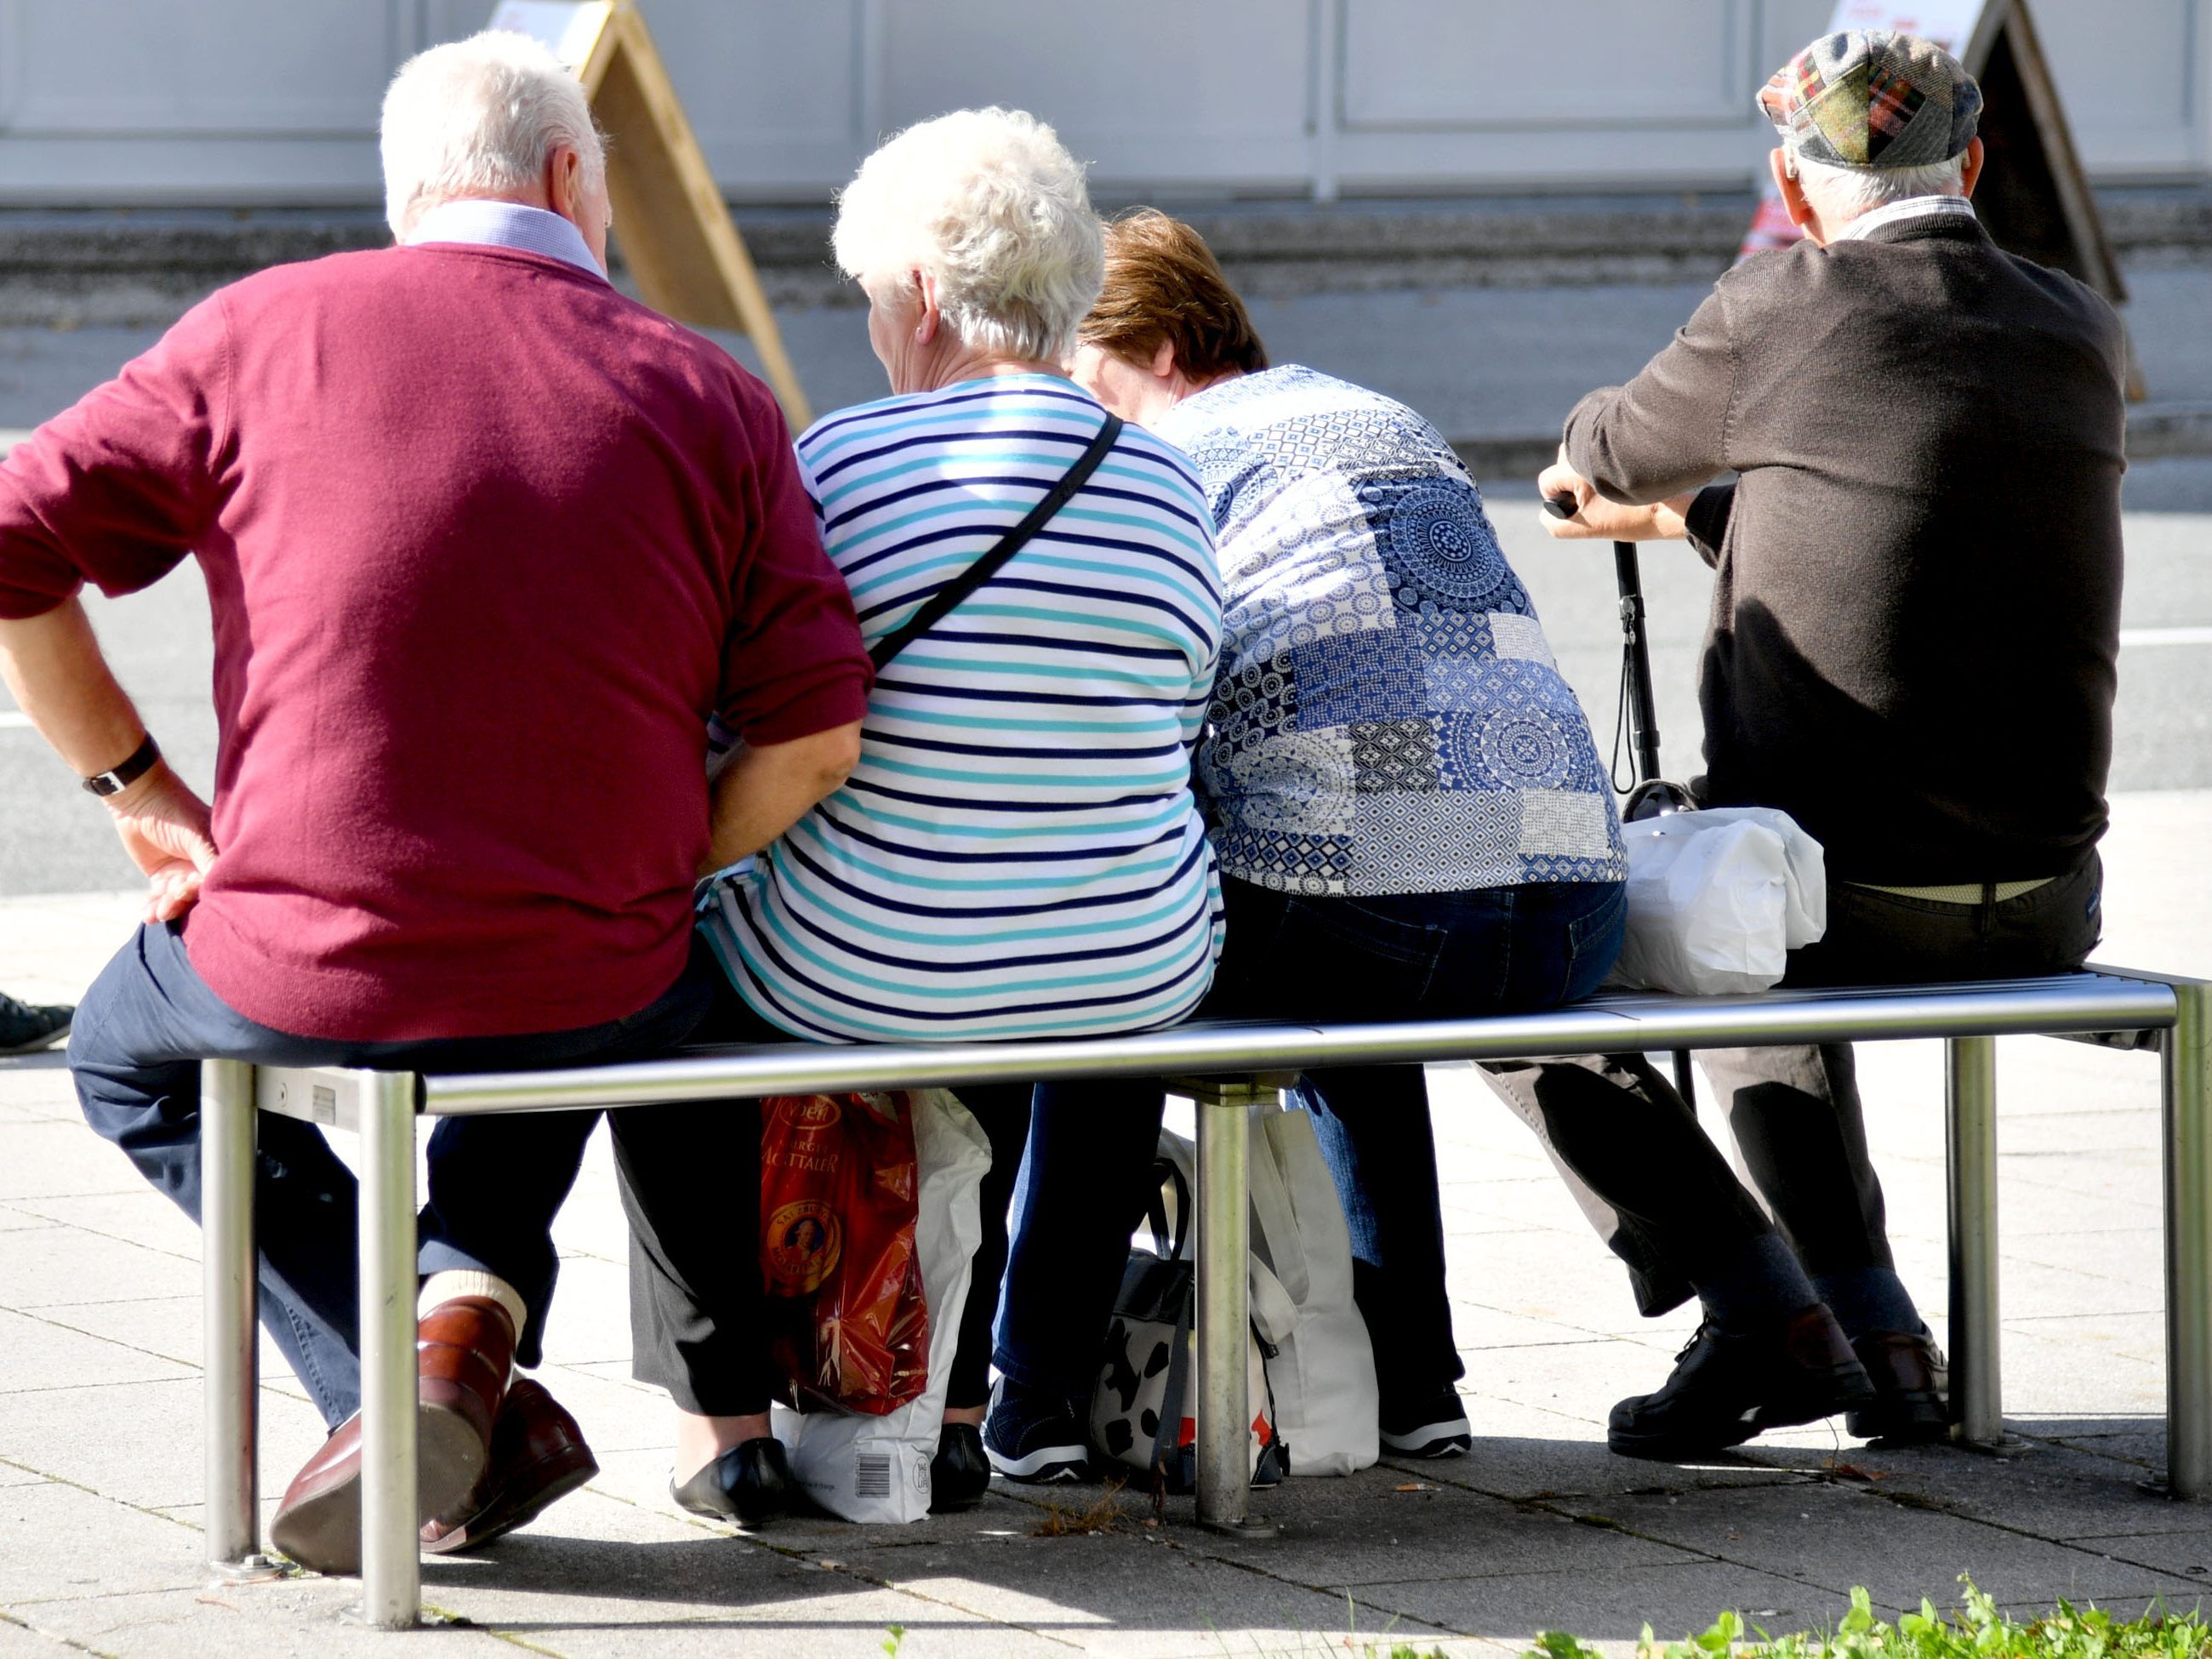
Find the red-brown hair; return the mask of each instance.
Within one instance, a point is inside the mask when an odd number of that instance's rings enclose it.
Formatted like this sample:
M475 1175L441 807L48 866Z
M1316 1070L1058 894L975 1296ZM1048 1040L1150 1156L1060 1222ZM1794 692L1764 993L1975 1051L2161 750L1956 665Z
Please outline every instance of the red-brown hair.
M1133 363L1149 365L1163 341L1170 344L1176 366L1189 380L1202 384L1233 373L1262 371L1269 361L1249 317L1204 240L1193 228L1154 209L1137 208L1117 216L1106 224L1104 279L1102 294L1080 327L1079 338Z

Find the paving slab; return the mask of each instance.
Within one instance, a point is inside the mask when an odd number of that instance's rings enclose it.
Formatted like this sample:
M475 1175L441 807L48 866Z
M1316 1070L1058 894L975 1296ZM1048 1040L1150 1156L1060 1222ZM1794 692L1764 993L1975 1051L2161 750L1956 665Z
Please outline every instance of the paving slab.
M2117 1558L2100 1547L2055 1541L1834 1484L1670 1498L1629 1497L1577 1512L1697 1553L1816 1584L1839 1594L1862 1585L1883 1606L1913 1606L1923 1595L1942 1600L1930 1574L1970 1573L1979 1586L2006 1605L2046 1604L2057 1595L2077 1601L2181 1592L2188 1588L2180 1576Z
M370 1659L375 1655L392 1656L395 1643L409 1639L365 1628L348 1616L361 1601L357 1584L305 1577L262 1584L212 1585L37 1603L21 1612L41 1629L68 1640L76 1650L132 1659L234 1659L248 1653L255 1659ZM442 1628L422 1639L434 1641L441 1659L450 1654L457 1659L512 1659L515 1648L487 1632Z
M66 1321L0 1310L0 1395L83 1387L78 1379L96 1376L111 1384L194 1376L193 1368L152 1352L71 1328Z
M195 1376L176 1380L100 1384L85 1379L79 1387L8 1395L0 1411L0 1453L12 1462L139 1508L172 1507L200 1501L204 1475L200 1429L204 1390ZM260 1404L262 1441L259 1478L265 1491L279 1492L325 1435L319 1416L305 1401L264 1389Z
M1439 1582L1416 1580L1363 1587L1362 1601L1373 1608L1474 1634L1520 1644L1538 1630L1564 1630L1595 1643L1633 1643L1647 1622L1662 1642L1705 1630L1721 1610L1734 1608L1777 1632L1812 1628L1839 1616L1848 1604L1831 1593L1793 1579L1727 1563L1695 1561L1678 1565L1634 1568L1596 1580L1572 1574L1541 1573Z
M194 1587L200 1582L200 1533L177 1522L63 1480L0 1488L0 1605L22 1617L27 1607L58 1600L81 1600L134 1591Z
M143 1183L134 1189L98 1195L27 1197L14 1201L21 1211L95 1234L168 1254L196 1264L201 1256L198 1224L164 1194Z
M82 1122L57 1120L10 1125L11 1157L0 1164L0 1200L23 1200L52 1197L137 1193L143 1183L121 1152L90 1133Z
M58 1659L76 1650L60 1638L45 1635L0 1612L0 1659Z
M1270 1496L1267 1513L1285 1527L1283 1538L1239 1557L1273 1577L1338 1592L1419 1576L1439 1581L1559 1571L1606 1576L1632 1567L1675 1565L1697 1558L1678 1547L1603 1528L1588 1527L1544 1504L1521 1505L1415 1477L1401 1480L1393 1469L1382 1492L1353 1506L1335 1491L1323 1494L1301 1516L1279 1497Z
M0 1252L0 1305L21 1309L103 1301L138 1301L152 1297L195 1296L201 1288L202 1272L197 1261L68 1225L10 1234L6 1249Z

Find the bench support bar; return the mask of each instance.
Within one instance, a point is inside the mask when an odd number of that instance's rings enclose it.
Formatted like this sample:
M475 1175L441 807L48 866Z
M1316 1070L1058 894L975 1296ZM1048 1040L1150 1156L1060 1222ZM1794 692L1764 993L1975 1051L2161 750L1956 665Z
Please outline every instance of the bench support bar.
M1250 1474L1249 1431L1254 1406L1249 1396L1249 1108L1277 1091L1260 1080L1215 1079L1188 1083L1196 1108L1197 1213L1194 1386L1196 1505L1198 1522L1209 1529L1250 1534L1272 1531L1252 1522L1248 1516Z
M258 1553L257 1252L254 1212L256 1137L252 1066L236 1060L209 1060L202 1062L202 1205L204 1316L204 1532L207 1563L222 1574L252 1567Z
M1993 1446L2003 1441L1999 1326L1996 1042L1989 1036L1952 1038L1946 1042L1948 1152L1950 1387L1957 1437L1973 1445Z
M2165 1146L2168 1405L2167 1492L2176 1498L2201 1499L2212 1496L2212 983L2176 980L2177 1024L2164 1035L2162 1060Z
M416 1452L416 1313L417 1256L415 1153L416 1075L410 1073L362 1073L360 1225L360 1330L362 1370L362 1620L372 1626L404 1629L418 1622L420 1589Z

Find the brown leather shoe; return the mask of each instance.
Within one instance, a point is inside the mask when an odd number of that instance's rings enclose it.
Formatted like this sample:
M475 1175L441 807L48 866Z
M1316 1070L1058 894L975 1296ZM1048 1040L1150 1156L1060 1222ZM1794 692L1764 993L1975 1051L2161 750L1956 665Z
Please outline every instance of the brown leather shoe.
M494 1428L489 1462L476 1487L453 1511L425 1524L421 1530L422 1550L431 1553L464 1553L479 1548L507 1532L528 1523L551 1504L593 1478L599 1468L574 1419L537 1382L518 1378L510 1388Z
M418 1323L417 1483L418 1524L455 1510L480 1480L488 1462L493 1425L507 1391L517 1335L512 1322L501 1305L487 1298L463 1297L441 1304ZM361 1424L358 1413L340 1425L295 1478L270 1523L271 1541L278 1550L301 1565L326 1574L357 1574L361 1560Z
M1851 1345L1875 1388L1876 1398L1869 1405L1848 1414L1846 1427L1854 1436L1902 1443L1923 1443L1946 1439L1950 1430L1947 1359L1928 1334L1876 1332L1862 1336Z

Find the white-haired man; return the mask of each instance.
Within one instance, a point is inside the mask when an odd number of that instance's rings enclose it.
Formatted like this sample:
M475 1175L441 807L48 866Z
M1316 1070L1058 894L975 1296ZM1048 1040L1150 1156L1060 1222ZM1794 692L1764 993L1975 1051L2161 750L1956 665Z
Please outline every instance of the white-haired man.
M1626 386L1594 391L1568 416L1560 460L1539 483L1578 505L1556 536L1686 537L1717 571L1701 681L1708 803L1784 807L1824 843L1830 887L1827 935L1790 961L1790 984L1856 984L2046 974L2079 966L2096 941L2120 591L2124 339L2111 307L2081 283L1996 248L1969 202L1982 167L1979 88L1956 60L1921 38L1875 29L1826 35L1791 59L1759 94L1780 137L1772 172L1805 241L1731 270L1672 343ZM1943 1362L1893 1265L1848 1046L1730 1051L1705 1056L1745 1167L1789 1244L1769 1261L1766 1288L1828 1304L1874 1381L1877 1399L1849 1415L1853 1431L1892 1438L1939 1438L1947 1430ZM1712 1450L1752 1431L1741 1411L1790 1360L1774 1330L1711 1317L1666 1389L1615 1409L1614 1449L1662 1458ZM1494 1070L1522 1110L1625 1109L1620 1091L1663 1097L1668 1087L1638 1055ZM1631 1264L1647 1312L1686 1296L1680 1267L1625 1216L1610 1241Z
M693 879L763 845L850 768L870 673L844 583L824 557L779 412L765 389L714 347L616 294L605 280L604 155L581 93L550 53L518 36L489 34L426 52L399 71L381 127L394 247L262 271L198 305L149 353L17 447L0 469L0 667L36 725L104 800L150 886L146 924L97 980L77 1013L70 1060L87 1118L188 1212L198 1213L198 1060L463 1070L635 1057L680 1039L706 1006L708 967L691 961ZM576 1172L589 1115L441 1125L422 1224L422 1473L426 1543L465 1548L527 1518L594 1470L574 1420L510 1368L533 1361L556 1267L548 1229ZM261 1121L257 1180L261 1318L335 1431L291 1486L271 1528L277 1546L319 1570L352 1570L359 1550L354 1180L312 1127L273 1116ZM144 586L193 554L211 592L220 748L211 810L168 768L105 663L76 594L87 580L115 594ZM714 714L748 744L710 791L702 762ZM617 1137L651 1133L651 1114L626 1115ZM552 723L559 757L520 734ZM647 1181L666 1152L627 1160Z

